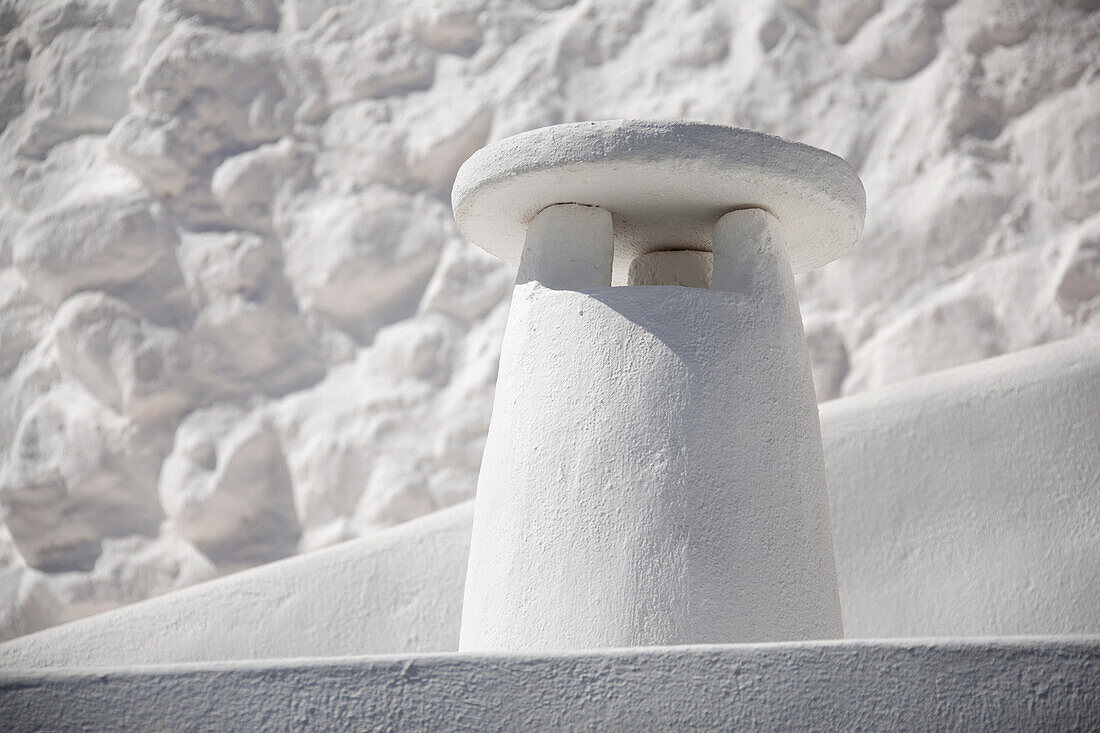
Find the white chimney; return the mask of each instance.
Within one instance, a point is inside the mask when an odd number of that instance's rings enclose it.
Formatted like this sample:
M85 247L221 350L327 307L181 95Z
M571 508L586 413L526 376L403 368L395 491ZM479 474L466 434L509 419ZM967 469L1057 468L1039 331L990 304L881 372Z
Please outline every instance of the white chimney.
M493 415L478 486L460 641L461 650L561 649L838 638L842 633L818 415L793 275L827 263L856 245L864 222L864 190L854 171L842 159L815 148L752 131L698 123L662 121L607 121L560 125L517 135L479 150L460 169L453 193L455 218L468 240L520 268L503 347Z

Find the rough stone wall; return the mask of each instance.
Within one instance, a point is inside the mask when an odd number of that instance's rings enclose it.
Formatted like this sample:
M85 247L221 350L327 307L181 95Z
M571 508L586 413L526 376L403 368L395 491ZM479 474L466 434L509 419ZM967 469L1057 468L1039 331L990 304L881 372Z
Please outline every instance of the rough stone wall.
M684 117L761 129L830 149L856 166L869 193L863 244L847 257L799 280L820 400L1100 327L1100 14L1094 1L763 0L747 4L685 0L436 0L353 2L310 0L14 0L0 6L0 639L394 524L467 498L474 492L513 272L460 239L451 220L447 195L458 165L485 142L534 127L595 117Z

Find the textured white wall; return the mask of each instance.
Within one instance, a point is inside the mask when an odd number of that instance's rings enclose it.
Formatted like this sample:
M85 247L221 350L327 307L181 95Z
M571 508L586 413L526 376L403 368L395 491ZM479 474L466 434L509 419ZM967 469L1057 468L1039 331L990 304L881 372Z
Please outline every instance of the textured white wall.
M853 392L1097 327L1100 188L1099 14L1082 3L886 0L716 2L552 0L377 1L13 0L0 6L0 507L0 635L5 637L398 523L472 496L489 415L511 271L460 241L451 220L447 195L458 164L486 141L554 122L603 117L686 117L763 129L832 150L856 166L869 192L865 241L848 257L799 281L820 399Z

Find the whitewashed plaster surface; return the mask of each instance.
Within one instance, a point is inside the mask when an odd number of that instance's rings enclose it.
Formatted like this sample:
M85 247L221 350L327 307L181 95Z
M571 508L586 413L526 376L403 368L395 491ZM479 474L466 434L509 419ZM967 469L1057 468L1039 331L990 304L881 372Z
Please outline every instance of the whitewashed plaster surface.
M820 400L1096 328L1100 288L1100 15L1087 3L885 0L702 2L695 0L424 0L380 2L143 0L0 1L0 564L0 637L6 637L399 523L472 496L486 430L513 271L459 240L447 198L459 163L488 141L554 122L610 117L686 117L765 130L830 150L854 165L868 190L864 240L849 256L798 280Z
M632 649L568 654L418 655L157 666L121 669L0 671L0 713L13 732L72 729L224 731L242 729L337 730L743 730L1091 730L1100 716L1100 638L1015 639L828 642Z
M1100 634L1100 427L1100 338L1087 336L991 359L821 405L821 414L833 529L846 634L857 637Z
M756 260L720 268L726 258L715 255L715 282L710 289L674 287L595 287L583 291L553 290L534 281L515 287L502 353L496 400L479 482L462 612L461 651L541 650L838 638L843 635L817 408L790 268L774 216L754 210L729 213L718 226L735 232L729 254L750 251Z
M823 405L821 413L839 583L846 637L866 638L1100 634L1100 536L1094 531L1100 518L1100 410L1100 338L1086 337L1023 351ZM378 534L241 573L0 644L0 668L100 667L282 657L447 651L457 649L473 507L467 503Z

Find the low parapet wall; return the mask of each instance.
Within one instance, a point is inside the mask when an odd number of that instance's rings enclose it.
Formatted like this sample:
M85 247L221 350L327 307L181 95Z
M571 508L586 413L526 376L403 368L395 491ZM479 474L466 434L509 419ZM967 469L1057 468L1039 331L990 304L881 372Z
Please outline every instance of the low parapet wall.
M403 651L442 650L457 648L462 588L473 505L465 503L375 535L260 567L0 644L0 668L123 665L280 657L311 657Z
M822 405L821 414L845 631L848 638L1100 633L1100 347L1100 339L1081 338L1013 354ZM232 659L451 650L456 648L471 517L469 503L368 538L266 566L1 644L0 667L91 666Z
M612 730L1091 730L1100 718L1100 639L1094 639L883 642L810 642L782 644L633 649L595 653L523 655L441 655L152 667L133 670L57 671L0 675L0 717L12 731L89 729L118 730Z
M1100 633L1100 338L1079 338L1004 356L823 405L820 410L846 637L874 637Z

